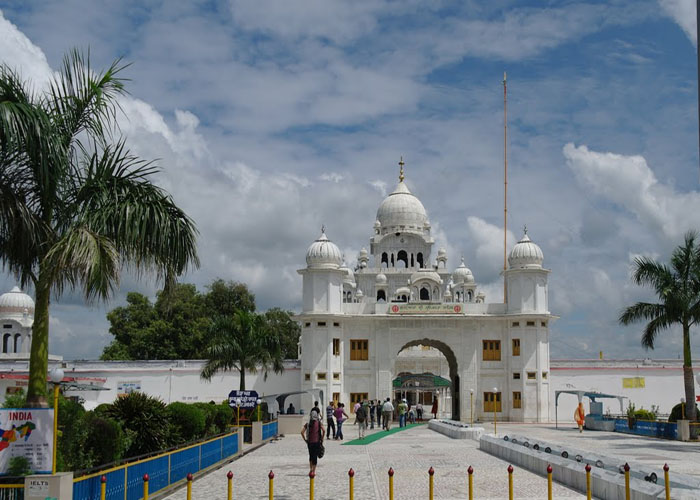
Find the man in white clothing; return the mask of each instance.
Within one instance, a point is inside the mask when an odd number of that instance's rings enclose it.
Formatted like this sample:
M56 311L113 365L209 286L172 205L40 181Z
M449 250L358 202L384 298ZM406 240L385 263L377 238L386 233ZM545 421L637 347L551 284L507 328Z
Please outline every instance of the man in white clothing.
M383 428L389 432L391 426L392 416L394 409L393 405L390 400L390 398L386 398L385 402L382 406L382 410Z

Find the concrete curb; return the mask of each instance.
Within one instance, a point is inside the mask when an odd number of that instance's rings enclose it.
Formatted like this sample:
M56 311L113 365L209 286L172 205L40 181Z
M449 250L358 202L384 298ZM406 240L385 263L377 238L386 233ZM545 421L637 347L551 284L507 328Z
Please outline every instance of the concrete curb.
M478 441L484 432L484 428L480 427L469 427L468 425L458 422L432 419L428 423L428 428L454 439L472 439Z

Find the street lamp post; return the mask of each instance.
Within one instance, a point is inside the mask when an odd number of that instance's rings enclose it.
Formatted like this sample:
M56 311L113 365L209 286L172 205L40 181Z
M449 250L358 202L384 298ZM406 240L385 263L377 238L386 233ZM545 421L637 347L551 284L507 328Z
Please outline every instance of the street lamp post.
M49 373L49 378L54 385L54 405L53 440L52 463L52 474L56 474L57 464L57 447L58 425L58 399L60 383L64 377L64 371L58 367L53 369Z
M473 399L474 389L470 389L470 424L472 428L473 426Z
M681 404L681 416L682 416L681 420L685 420L685 398L681 398L680 400Z
M239 423L240 419L240 406L242 401L240 397L239 397L235 400L237 411L237 429L240 425Z
M497 434L497 404L496 406L498 388L494 386L493 391L493 401L494 421L494 434Z
M256 401L258 408L258 421L261 421L260 415L261 409L261 405L262 401L261 399L257 399Z

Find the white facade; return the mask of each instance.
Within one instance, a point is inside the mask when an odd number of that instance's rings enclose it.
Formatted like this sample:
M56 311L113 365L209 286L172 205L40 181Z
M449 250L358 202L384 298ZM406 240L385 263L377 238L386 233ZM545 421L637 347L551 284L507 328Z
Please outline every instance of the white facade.
M404 349L419 345L433 347L443 353L448 363L448 376L451 382L449 415L465 421L470 417L470 390L474 391L474 417L492 413L489 399L495 391L500 404L500 418L515 421L545 421L549 419L549 322L553 317L548 310L547 270L542 267L542 250L525 235L512 249L506 272L507 302L488 303L464 261L452 273L448 267L448 257L444 249L438 250L436 259L432 260L433 242L428 216L420 200L412 194L404 182L403 164L398 186L380 205L370 240L369 251L361 249L354 272L344 264L338 247L329 240L324 231L306 252L307 267L298 271L303 280L303 312L296 317L302 327L301 350L301 385L303 390L321 389L326 400L334 398L346 403L365 395L370 399L393 397L392 382L403 370L396 357ZM311 396L301 398L304 406L310 405Z
M0 295L0 358L27 358L30 351L32 327L34 320L34 301L30 296L22 292L16 285L11 291Z

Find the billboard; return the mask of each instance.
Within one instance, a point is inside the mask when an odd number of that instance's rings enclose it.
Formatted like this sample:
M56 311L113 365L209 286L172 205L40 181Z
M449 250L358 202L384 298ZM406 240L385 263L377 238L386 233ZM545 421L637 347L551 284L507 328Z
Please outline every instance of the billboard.
M0 409L0 474L7 474L10 459L16 456L25 456L29 461L31 470L36 473L51 473L52 466L53 438L53 426L54 410L46 408L15 408L11 409Z

